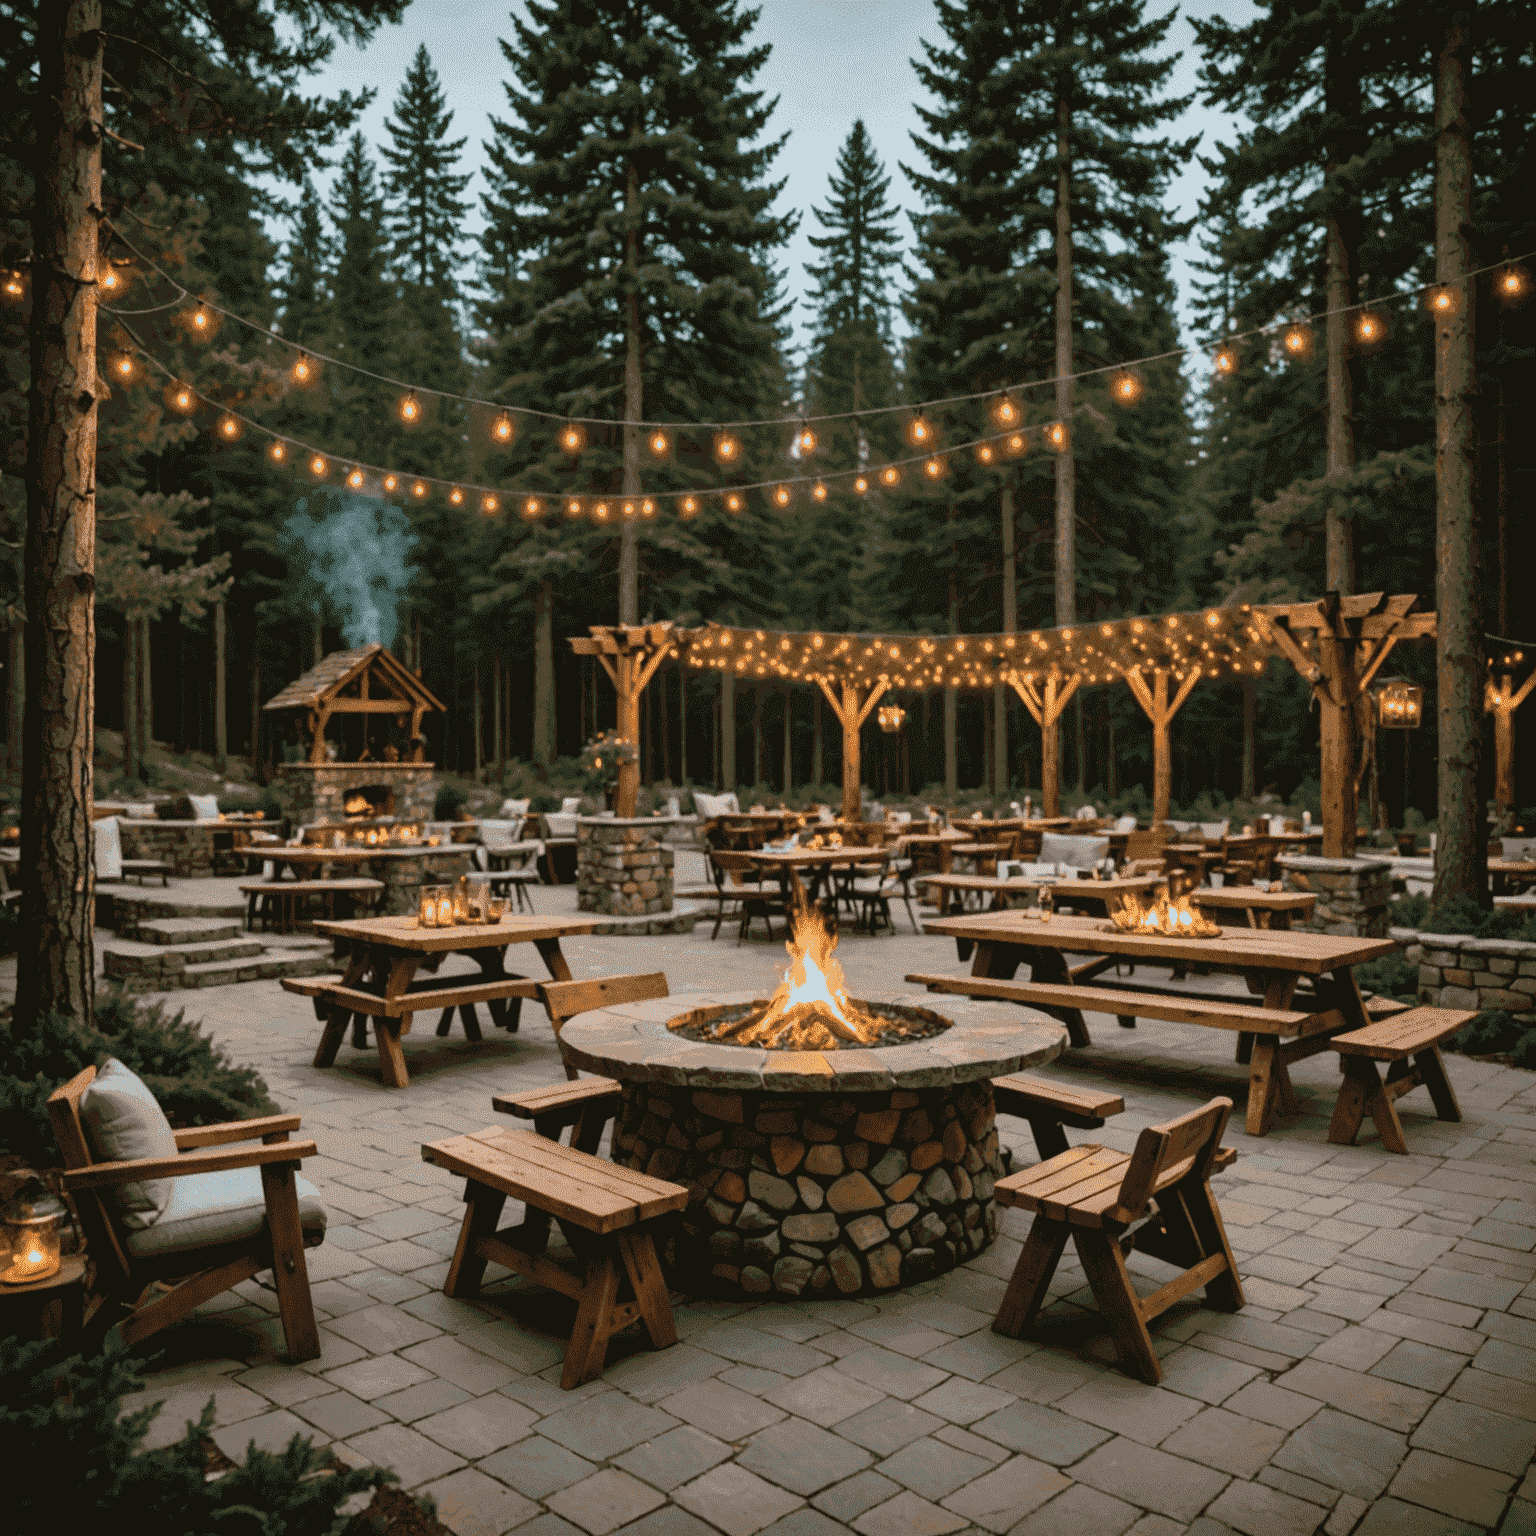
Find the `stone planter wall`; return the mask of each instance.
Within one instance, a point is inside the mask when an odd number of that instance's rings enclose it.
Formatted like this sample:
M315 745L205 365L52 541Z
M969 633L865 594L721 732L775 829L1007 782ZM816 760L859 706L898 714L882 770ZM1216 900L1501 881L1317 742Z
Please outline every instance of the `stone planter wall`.
M214 874L214 834L215 830L230 831L227 826L217 822L201 821L130 820L120 817L119 826L123 858L134 860L154 860L170 865L173 874L181 878L208 878Z
M1308 925L1312 930L1331 934L1385 937L1388 931L1388 905L1391 898L1392 862L1383 858L1330 859L1309 855L1283 854L1275 861L1286 890L1313 892L1319 897Z
M698 1291L701 1276L710 1276L709 1289L726 1294L833 1297L887 1291L946 1271L984 1249L997 1233L992 1188L1002 1172L991 1082L985 1079L944 1088L812 1096L676 1088L656 1082L625 1082L612 1145L615 1161L688 1186L693 1196L663 1256L683 1289Z
M1476 939L1460 935L1425 933L1395 927L1390 936L1402 946L1406 961L1419 967L1418 997L1422 1003L1449 1008L1488 1010L1497 1009L1528 1016L1536 1009L1536 944L1496 939Z
M577 818L578 863L577 868L578 907L581 911L620 916L636 916L673 910L674 852L663 840L676 824L673 818Z

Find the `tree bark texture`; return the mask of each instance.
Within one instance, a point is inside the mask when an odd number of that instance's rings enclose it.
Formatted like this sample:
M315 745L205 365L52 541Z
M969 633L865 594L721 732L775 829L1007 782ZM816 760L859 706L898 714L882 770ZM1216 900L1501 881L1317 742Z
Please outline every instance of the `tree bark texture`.
M686 786L689 782L687 739L688 725L686 687L687 670L680 660L678 667L679 693L678 709L679 717L679 746L678 781L680 786Z
M139 744L139 655L138 619L125 615L122 666L122 762L124 775L130 779L139 776L142 756Z
M250 761L253 772L258 772L260 765L260 695L261 691L259 655L253 642L253 654L250 693Z
M721 674L720 703L720 784L722 792L734 791L737 787L734 673L725 669Z
M225 604L217 601L213 606L214 648L215 652L214 701L214 749L217 770L222 774L227 771L228 745L227 708L227 645Z
M1242 682L1242 725L1243 735L1240 797L1251 802L1256 797L1256 766L1255 745L1256 699L1257 684L1255 679L1245 677Z
M1017 626L1017 581L1013 489L1012 482L1004 482L1000 494L1000 524L1002 559L1001 618L1004 634L1016 633ZM994 756L993 777L996 794L1005 794L1010 784L1007 703L1010 689L1000 681L993 689L993 710L994 718L993 741Z
M1071 193L1070 82L1064 79L1057 89L1057 116L1056 271L1055 339L1056 413L1068 435L1065 446L1055 455L1055 595L1056 625L1075 624L1075 461L1070 419L1073 399L1073 347L1072 343L1073 265L1070 203Z
M643 412L642 338L639 290L640 232L632 223L625 236L625 264L628 287L625 298L626 331L625 340L625 417L628 424L623 429L623 497L635 500L641 496L641 429L637 424ZM634 625L639 623L638 576L639 515L621 518L619 572L619 624ZM632 220L639 217L638 167L630 161L626 192L626 211Z
M1341 206L1340 195L1334 191L1326 224L1326 472L1329 477L1343 476L1354 465L1353 412L1353 379L1350 364L1352 309L1356 299L1355 258L1360 232L1358 211ZM1335 181L1339 169L1355 152L1361 108L1360 63L1333 40L1326 49L1324 91L1328 120L1337 126L1326 151L1325 184ZM1355 577L1352 526L1345 514L1342 491L1330 502L1325 515L1326 589L1346 596L1354 592Z
M792 694L789 686L785 685L782 690L783 714L782 787L782 793L787 796L790 792L792 783L793 751L792 716Z
M139 757L141 764L146 761L153 742L153 722L152 625L148 615L140 615L136 624L138 643L137 719L136 724Z
M819 787L824 781L822 707L819 690L813 697L813 719L811 783Z
M473 683L473 742L472 761L473 779L476 784L483 782L483 699L481 679L481 664L478 655L474 662Z
M1487 905L1486 830L1480 788L1485 678L1478 515L1475 493L1475 438L1474 284L1465 277L1473 263L1468 239L1472 187L1471 138L1466 95L1471 62L1472 5L1462 4L1449 9L1435 64L1436 163L1435 168L1436 276L1457 298L1450 312L1436 316L1436 562L1438 749L1438 829L1434 899L1437 905L1460 893Z
M24 1028L41 1013L56 1012L90 1024L94 997L92 801L94 692L95 482L98 385L96 369L98 222L101 216L102 50L100 0L59 0L37 12L40 64L33 219L33 298L29 329L31 381L26 474L28 516L25 540L24 604L31 625L23 732L21 820L22 913L15 1017Z
M956 688L946 686L943 697L943 733L946 795L952 802L958 795L958 749L957 745L958 693ZM952 634L959 633L959 604L957 579L953 571L949 578L949 627ZM950 518L954 521L955 509L951 505Z
M9 775L20 778L26 690L25 684L26 624L17 613L13 618L8 642L8 754L7 767Z
M503 710L503 676L500 650L496 648L492 655L492 755L496 763L496 781L499 785L504 781L506 769L506 734Z
M535 661L532 760L536 767L547 769L552 766L555 758L555 697L554 652L552 613L553 603L552 580L542 579L535 594Z

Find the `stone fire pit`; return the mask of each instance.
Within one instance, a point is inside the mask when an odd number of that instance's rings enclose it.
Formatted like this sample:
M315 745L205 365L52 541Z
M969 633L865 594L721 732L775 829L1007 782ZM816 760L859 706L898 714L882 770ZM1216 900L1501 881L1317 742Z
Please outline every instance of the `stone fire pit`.
M622 1082L622 1103L612 1134L614 1161L687 1185L693 1196L662 1257L677 1288L694 1294L843 1296L888 1291L939 1274L985 1249L997 1232L991 1187L1002 1174L990 1079L1053 1059L1062 1051L1066 1032L1051 1020L1004 1004L945 998L943 1015L930 1011L926 992L860 999L868 1010L938 1030L887 1046L816 1051L698 1043L670 1029L765 1006L765 998L744 994L676 997L585 1014L564 1025L559 1044L568 1063Z

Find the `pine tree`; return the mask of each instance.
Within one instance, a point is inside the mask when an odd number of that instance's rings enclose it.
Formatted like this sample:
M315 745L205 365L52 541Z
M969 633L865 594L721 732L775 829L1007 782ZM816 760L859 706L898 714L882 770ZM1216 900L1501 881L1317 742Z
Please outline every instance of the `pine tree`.
M330 197L330 216L335 230L336 258L331 280L336 346L341 357L360 366L376 366L388 327L390 286L388 277L382 195L378 191L376 168L361 132L351 137Z
M624 420L733 421L761 415L782 375L773 320L766 312L768 256L786 237L789 225L767 213L778 187L765 179L780 142L760 142L772 107L751 84L769 50L746 43L757 16L734 0L535 0L502 47L512 75L507 84L510 118L495 121L484 250L492 294L482 314L492 338L492 389L510 404ZM638 500L644 490L718 484L707 435L683 441L642 475L643 437L637 428L594 431L574 473L546 427L529 428L519 462L546 475L551 492L600 490ZM729 563L767 600L772 580L734 556L742 527L711 499L696 522L656 524L647 574L650 593L670 592L677 607L691 585L717 586ZM636 623L641 613L640 518L619 527L619 619Z
M284 266L278 279L276 296L281 309L281 325L284 336L319 346L319 335L329 311L328 270L330 259L330 242L324 225L319 197L311 180L305 177L292 235L284 253Z
M458 255L467 203L461 198L471 176L454 171L467 139L448 140L453 113L446 109L446 97L424 44L419 46L386 126L391 141L380 148L385 163L384 188L388 204L386 224L392 238L392 256L401 274L421 287L434 289L443 299L457 298Z

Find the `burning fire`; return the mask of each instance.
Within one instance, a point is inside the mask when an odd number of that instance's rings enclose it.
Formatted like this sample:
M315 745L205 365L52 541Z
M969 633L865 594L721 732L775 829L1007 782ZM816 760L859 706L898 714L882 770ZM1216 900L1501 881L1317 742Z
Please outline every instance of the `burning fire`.
M357 816L366 816L372 813L373 809L372 803L366 796L359 794L350 794L344 799L343 810L345 815L350 817Z
M835 955L837 937L829 931L819 910L803 905L795 911L791 941L785 943L791 964L764 1011L736 1021L722 1022L712 1034L712 1039L773 1049L821 1050L875 1043L884 1034L904 1032L902 1024L869 1013L848 997L845 975Z
M1165 889L1150 904L1144 905L1134 893L1127 893L1119 906L1111 909L1110 916L1115 927L1123 931L1153 933L1170 936L1191 937L1218 937L1222 932L1220 926L1192 909L1187 894L1171 902Z

